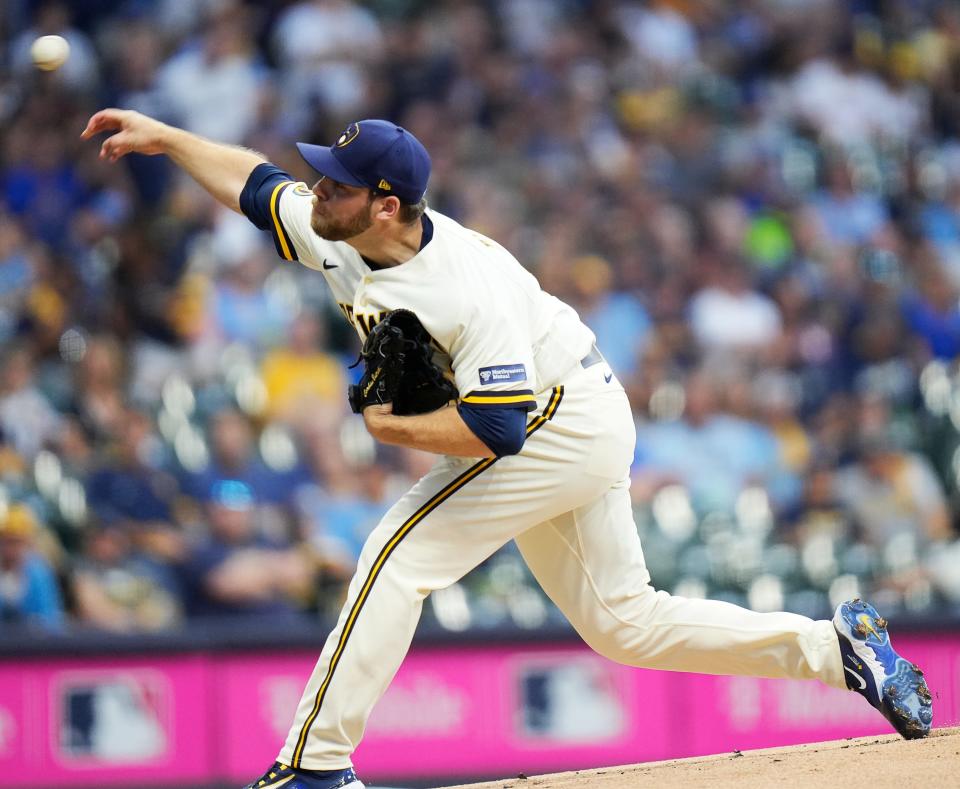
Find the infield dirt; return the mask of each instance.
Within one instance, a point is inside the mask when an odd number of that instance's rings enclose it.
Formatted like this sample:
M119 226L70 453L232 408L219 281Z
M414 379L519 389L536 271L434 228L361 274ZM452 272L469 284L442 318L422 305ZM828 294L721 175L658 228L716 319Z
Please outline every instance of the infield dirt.
M654 789L768 789L772 787L867 789L896 789L960 787L960 728L935 729L927 739L907 742L895 734L724 754L651 763L501 780L446 789L569 789L574 786L604 789L647 788Z

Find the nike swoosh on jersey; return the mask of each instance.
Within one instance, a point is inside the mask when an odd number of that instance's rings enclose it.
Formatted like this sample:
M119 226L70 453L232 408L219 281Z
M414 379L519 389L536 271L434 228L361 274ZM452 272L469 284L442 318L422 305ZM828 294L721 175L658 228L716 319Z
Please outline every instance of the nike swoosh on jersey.
M854 671L848 667L844 666L844 670L850 674L855 677L859 685L859 690L865 690L867 686L864 678Z
M338 264L328 264L327 260L325 258L322 263L322 266L324 270L328 270L333 269L338 267Z
M612 372L610 373L605 375L604 378L605 382L608 383L612 380L613 375Z

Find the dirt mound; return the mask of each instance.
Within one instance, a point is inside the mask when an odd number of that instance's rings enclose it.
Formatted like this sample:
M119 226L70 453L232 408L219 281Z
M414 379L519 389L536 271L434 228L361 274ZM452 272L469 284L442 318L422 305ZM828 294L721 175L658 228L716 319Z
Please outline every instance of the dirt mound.
M772 787L801 787L807 789L842 786L846 789L907 789L913 787L960 787L960 728L935 729L925 740L905 741L895 734L682 759L644 764L508 779L472 785L468 789L564 789L588 786L592 789L617 789L649 787L659 789L692 789L697 786L712 789L768 789Z

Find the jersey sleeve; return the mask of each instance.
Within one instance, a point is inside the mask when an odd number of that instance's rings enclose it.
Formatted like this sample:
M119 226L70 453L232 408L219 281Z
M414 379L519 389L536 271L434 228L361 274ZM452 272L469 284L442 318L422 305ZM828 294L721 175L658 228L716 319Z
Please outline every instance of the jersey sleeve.
M257 166L250 174L239 199L241 211L256 227L271 233L278 253L284 260L297 261L314 268L323 259L322 250L318 251L324 242L313 234L310 224L313 194L304 182L294 182L287 173L269 162Z
M510 407L530 411L535 410L533 354L530 341L521 327L521 321L513 319L501 310L501 315L491 315L481 320L480 314L466 322L450 352L456 385L461 394L461 402L473 409Z
M516 454L520 451L525 441L526 433L526 409L518 406L478 407L462 401L457 406L460 416L475 435L498 457Z

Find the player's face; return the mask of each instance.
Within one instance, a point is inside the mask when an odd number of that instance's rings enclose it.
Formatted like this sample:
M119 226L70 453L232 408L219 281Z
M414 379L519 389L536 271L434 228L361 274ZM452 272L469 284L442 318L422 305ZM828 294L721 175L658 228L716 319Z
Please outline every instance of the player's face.
M311 219L311 227L318 236L329 241L342 241L356 236L368 229L373 223L373 203L376 197L372 190L347 185L322 177L313 187L314 198Z

